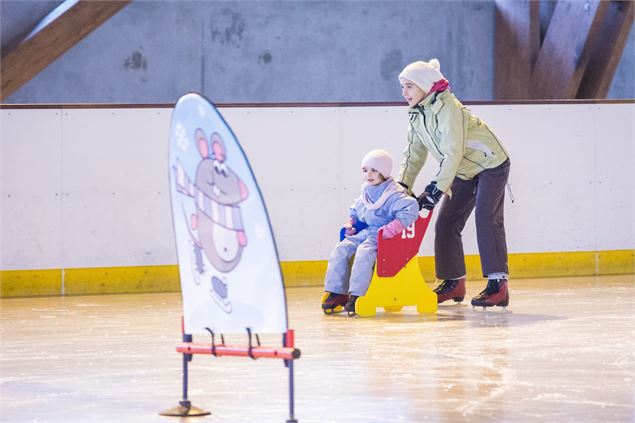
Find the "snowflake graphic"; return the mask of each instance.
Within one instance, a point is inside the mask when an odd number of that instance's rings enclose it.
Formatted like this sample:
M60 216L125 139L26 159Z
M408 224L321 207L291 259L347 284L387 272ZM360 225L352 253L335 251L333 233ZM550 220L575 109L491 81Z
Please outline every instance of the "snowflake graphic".
M265 236L267 232L263 226L259 223L255 223L254 226L254 233L256 236L256 238L261 239L265 238Z
M201 118L205 117L206 113L204 106L199 104L197 109L198 113L198 114Z
M186 152L189 145L189 142L187 138L187 134L185 128L181 125L180 121L179 123L177 123L175 128L176 142L178 147L184 152Z

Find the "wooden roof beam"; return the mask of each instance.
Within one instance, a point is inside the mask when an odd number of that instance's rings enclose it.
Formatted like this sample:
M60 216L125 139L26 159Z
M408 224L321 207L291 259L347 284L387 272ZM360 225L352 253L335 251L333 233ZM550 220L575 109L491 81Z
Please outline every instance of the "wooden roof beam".
M601 99L606 98L625 47L635 17L635 1L611 1L605 15L597 36L591 48L590 57L577 93L576 97L582 99Z
M595 44L595 38L603 21L604 14L609 6L609 2L597 0L559 0L556 7L534 67L531 79L531 91L534 99L562 99L575 98L583 75L590 57L590 46Z
M496 0L495 68L494 93L495 100L511 100L531 98L529 90L532 69L540 47L540 17L539 2L530 0Z
M0 101L3 101L50 64L124 7L129 4L132 0L103 1L98 0L81 0L64 12L56 19L3 55L0 61Z

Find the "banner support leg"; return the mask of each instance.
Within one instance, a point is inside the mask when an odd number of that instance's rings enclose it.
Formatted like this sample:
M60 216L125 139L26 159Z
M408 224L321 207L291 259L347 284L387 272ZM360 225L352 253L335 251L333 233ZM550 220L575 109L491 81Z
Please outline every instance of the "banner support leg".
M192 355L188 354L183 354L183 375L182 392L183 390L182 397L182 401L180 401L180 405L189 408L191 407L191 403L188 399L188 373L189 375L188 368L188 362L192 360ZM187 334L183 334L183 342L192 342L192 336Z
M293 364L294 366L293 360L287 360L287 366L289 370L289 390L290 400L289 404L290 412L290 416L286 423L297 423L298 421L294 416L294 387Z
M180 401L178 406L164 411L158 414L165 416L169 416L192 417L210 415L211 412L201 409L192 405L188 398L188 362L192 360L193 355L189 354L183 353L183 399ZM192 342L192 334L183 334L183 342Z
M294 379L293 370L294 360L284 360L284 364L289 370L289 410L290 416L286 423L297 423L298 421L294 416ZM283 346L287 347L294 348L294 332L291 328L285 333L283 335Z

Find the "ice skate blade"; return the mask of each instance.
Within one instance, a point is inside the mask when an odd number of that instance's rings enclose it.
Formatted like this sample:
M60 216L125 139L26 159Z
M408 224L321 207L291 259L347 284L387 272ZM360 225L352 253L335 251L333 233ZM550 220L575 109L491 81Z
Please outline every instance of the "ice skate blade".
M322 309L325 315L331 315L338 314L344 311L344 308L341 306L337 306L333 308L330 308Z
M510 310L508 310L507 306L477 306L473 305L472 307L474 311L487 314L488 312L494 314L510 314L513 312Z
M444 302L442 303L438 303L438 307L445 308L449 308L447 309L454 308L459 308L466 307L468 304L461 302Z

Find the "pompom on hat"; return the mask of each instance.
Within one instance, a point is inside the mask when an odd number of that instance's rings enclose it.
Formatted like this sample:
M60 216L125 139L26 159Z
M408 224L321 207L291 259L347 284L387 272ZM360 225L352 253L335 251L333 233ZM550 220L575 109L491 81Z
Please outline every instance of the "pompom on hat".
M435 83L446 79L440 71L440 64L439 60L435 58L430 60L429 62L419 61L410 64L405 67L399 75L399 80L403 83L402 79L406 79L414 83L426 93L429 93Z
M374 150L366 154L362 160L362 167L372 168L376 170L384 176L385 179L391 177L392 167L392 157L387 151L379 149Z

